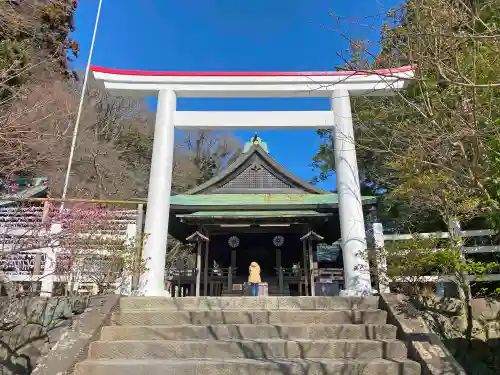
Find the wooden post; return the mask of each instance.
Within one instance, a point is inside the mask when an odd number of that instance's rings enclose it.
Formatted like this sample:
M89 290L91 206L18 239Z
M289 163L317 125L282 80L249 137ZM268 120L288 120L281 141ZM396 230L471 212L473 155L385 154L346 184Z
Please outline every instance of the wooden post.
M144 214L144 204L138 204L137 208L136 221L136 250L134 262L134 273L132 276L132 290L137 290L139 284L140 274L141 273L138 266L142 259L143 232Z
M232 248L230 258L231 256L230 262L230 266L228 272L228 288L230 293L232 292L233 284L233 277L232 273L236 270L236 256L237 258L236 250Z
M379 293L390 293L390 286L387 274L387 262L385 254L384 243L384 239L383 228L381 223L373 223L373 236L375 248L373 252L377 266L378 278L378 283Z
M182 297L181 288L181 276L183 271L180 267L178 268L177 268L179 272L178 281L178 285L177 292L176 296L181 297ZM184 263L183 260L182 263ZM183 266L182 268L184 268Z
M280 248L276 248L276 262L278 273L278 281L280 294L284 294L283 275L282 265L281 256L281 250Z
M237 258L236 250L232 249L234 250L231 250L231 267L234 271L236 268L236 263L237 259L236 256Z
M309 279L307 262L306 243L306 239L304 239L303 241L302 239L303 249L303 265L304 273L305 291L305 295L308 296L309 296Z
M34 257L34 262L33 275L42 275L41 269L42 265L42 253L36 253Z
M198 241L197 246L197 253L196 272L196 297L200 297L200 293L201 273L201 258L202 246L203 246L201 241Z
M208 295L208 267L209 245L208 240L205 244L205 252L204 271L204 296L207 297Z
M50 200L46 200L44 203L43 211L42 216L42 223L46 223L49 221L50 217L50 212L52 205L51 201ZM50 192L49 195L50 197Z
M311 296L315 297L315 280L313 264L312 240L311 236L309 239L308 237L309 262L309 267L310 275L311 281L310 279L311 291Z
M201 269L201 256L203 243L205 243L208 248L209 238L205 236L198 231L197 231L185 239L190 242L197 242L197 248L196 271L196 297L200 297ZM205 296L206 294L206 281L205 282ZM205 258L205 266L207 265L207 261ZM206 280L206 275L204 279ZM208 249L207 251L208 254Z
M311 230L306 234L300 238L303 243L304 263L306 263L306 239L308 244L308 250L309 260L308 264L310 275L311 292L311 296L315 296L314 284L315 284L314 278L313 259L312 245L312 241L320 241L324 239L324 238ZM309 280L307 274L305 278L306 280L306 284Z

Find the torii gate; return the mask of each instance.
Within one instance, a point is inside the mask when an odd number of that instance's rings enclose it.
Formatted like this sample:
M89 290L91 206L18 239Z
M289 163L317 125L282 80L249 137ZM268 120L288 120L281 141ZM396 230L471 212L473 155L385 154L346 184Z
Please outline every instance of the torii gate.
M168 231L174 144L174 128L297 128L335 128L334 145L341 234L345 279L345 295L366 295L371 293L370 276L365 252L366 248L365 228L360 191L350 100L350 96L369 95L390 95L405 87L414 74L413 67L407 67L359 72L346 71L336 72L170 72L122 70L93 66L94 77L107 89L119 95L158 96L158 100L145 225L146 241L143 254L148 271L141 276L140 293L149 296L165 295L164 285L166 248ZM254 111L250 112L238 111L207 112L176 111L176 101L178 97L327 97L331 99L331 111Z

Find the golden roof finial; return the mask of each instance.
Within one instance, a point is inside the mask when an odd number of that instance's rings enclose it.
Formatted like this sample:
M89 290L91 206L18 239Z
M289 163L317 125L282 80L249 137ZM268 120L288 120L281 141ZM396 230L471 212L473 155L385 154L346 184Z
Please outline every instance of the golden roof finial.
M256 132L252 140L253 145L254 144L258 144L260 143L260 139L257 134Z

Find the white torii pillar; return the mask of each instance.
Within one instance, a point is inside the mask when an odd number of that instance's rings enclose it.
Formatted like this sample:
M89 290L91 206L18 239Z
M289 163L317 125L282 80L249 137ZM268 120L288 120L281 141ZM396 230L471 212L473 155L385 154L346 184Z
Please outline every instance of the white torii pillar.
M349 92L345 89L334 89L332 95L332 108L335 117L334 136L334 150L337 192L338 196L341 237L341 245L343 257L344 273L344 290L340 295L366 295L371 294L370 272L368 263L365 228L356 153Z
M165 265L168 233L172 176L174 144L174 125L173 118L176 108L176 96L174 90L159 90L158 99L150 174L145 225L145 240L143 254L147 271L140 276L139 289L142 294L150 296L162 296L165 292Z
M145 228L145 240L143 256L148 270L140 278L140 293L149 296L165 295L164 285L166 251L168 232L175 127L187 129L200 128L208 129L233 128L259 129L264 128L335 128L334 144L340 221L345 279L344 295L364 295L372 293L366 251L365 229L356 157L350 101L350 95L392 95L396 90L403 89L414 74L412 67L407 67L361 72L154 72L112 69L93 66L94 77L108 89L119 95L136 95L141 92L144 97L157 95L158 99ZM203 112L176 111L176 97L329 97L332 101L332 111L236 112Z

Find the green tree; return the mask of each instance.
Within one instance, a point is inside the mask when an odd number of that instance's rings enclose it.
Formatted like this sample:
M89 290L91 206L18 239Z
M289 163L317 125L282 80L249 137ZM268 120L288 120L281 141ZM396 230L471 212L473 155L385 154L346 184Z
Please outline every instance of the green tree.
M455 286L463 305L463 315L466 322L466 328L464 334L465 338L472 344L473 334L473 322L471 286L485 279L488 274L498 272L500 265L495 261L483 262L465 258L462 252L461 237L456 237L443 239L434 237L425 238L416 234L411 240L386 242L384 249L378 249L377 257L387 260L387 274L380 276L383 283L390 283L397 279L397 284L401 286L401 291L409 295L418 302L425 302L426 292L425 287L430 284L429 277L446 278Z
M381 32L378 52L359 43L354 61L370 61L369 68L388 68L411 64L415 69L415 76L405 91L395 92L393 96L356 98L352 102L354 121L356 125L356 145L363 178L383 183L389 189L383 200L384 213L392 216L392 225L403 230L439 230L437 225L446 227L451 237L442 252L435 252L431 244L417 243L410 253L397 254L395 259L389 260L395 274L408 271L412 277L424 272L453 275L460 290L467 315L468 326L465 334L470 343L472 328L470 274L480 275L499 265L495 262L488 264L466 260L457 229L472 222L497 226L500 199L498 186L500 123L500 71L498 67L500 56L500 0L407 0L404 5L388 12ZM346 66L355 70L365 70L367 66L357 67L346 59Z
M385 68L410 64L415 66L416 75L405 92L395 92L393 97L366 97L353 100L353 114L357 129L357 148L363 178L380 182L389 189L384 204L388 213L395 209L398 216L396 221L403 222L403 213L410 223L420 223L429 217L438 218L441 226L452 220L466 222L479 217L496 220L498 209L498 161L500 72L497 68L500 56L498 38L500 1L408 0L404 6L389 11L381 32L380 51L377 56L357 42L361 49L357 54L363 56L371 68ZM317 157L328 165L322 168L333 168L328 159L331 149L322 149ZM347 60L346 66L359 69Z

